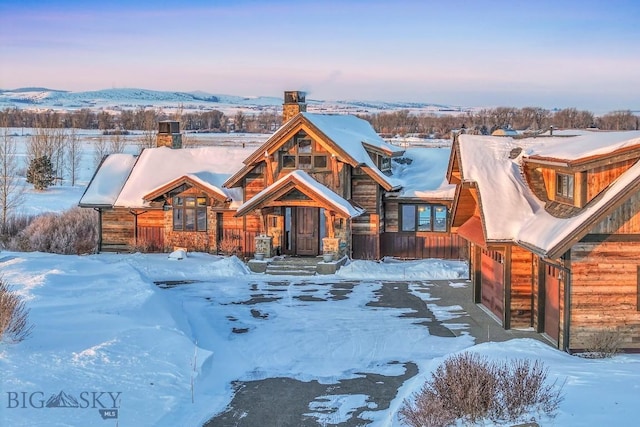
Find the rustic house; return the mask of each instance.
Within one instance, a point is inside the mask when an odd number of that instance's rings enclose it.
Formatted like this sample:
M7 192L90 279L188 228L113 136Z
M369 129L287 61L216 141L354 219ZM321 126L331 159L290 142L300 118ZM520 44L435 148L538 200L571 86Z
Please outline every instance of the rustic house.
M573 352L588 349L607 334L619 334L627 350L640 350L640 192L640 132L599 132L577 131L572 135L530 138L491 137L460 135L454 142L447 174L450 182L458 185L452 211L452 225L470 244L470 265L475 301L481 304L506 328L535 328L561 349Z
M283 108L284 125L248 157L242 150L217 147L181 148L177 122L160 122L158 148L146 149L139 156L116 154L105 157L80 201L80 206L95 209L100 213L101 237L99 251L151 250L168 251L177 246L205 252L233 252L246 256L259 252L269 257L276 255L316 256L325 252L340 257L377 259L384 256L462 258L467 243L451 232L449 213L456 187L444 179L449 153L447 148L403 150L384 141L366 121L350 115L313 114L307 112L304 92L286 92ZM246 157L241 163L239 155Z

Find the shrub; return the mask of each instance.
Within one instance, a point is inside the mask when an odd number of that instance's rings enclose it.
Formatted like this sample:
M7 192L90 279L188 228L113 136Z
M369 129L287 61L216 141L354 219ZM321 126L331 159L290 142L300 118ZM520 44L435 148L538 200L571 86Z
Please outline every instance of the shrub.
M61 254L84 254L94 252L96 248L98 235L97 226L97 216L94 211L75 207L61 214L49 213L38 216L23 230L8 243L8 249L19 251L37 251Z
M155 252L163 252L165 247L161 247L157 242L153 240L149 240L142 237L138 237L137 240L132 238L129 244L133 252L140 252L144 253Z
M590 339L586 340L585 352L579 355L583 357L592 358L607 358L612 357L620 352L620 348L622 344L622 333L618 330L599 330L591 335Z
M28 319L29 310L26 306L24 302L17 293L11 291L6 283L0 277L0 342L18 343L22 341L29 336L32 330L32 325L29 324Z
M485 358L472 353L463 353L451 357L438 367L421 390L412 397L413 402L406 400L400 410L400 416L404 422L413 427L443 427L453 425L460 421L464 424L474 424L488 420L496 423L516 421L533 412L553 417L562 399L561 392L562 387L546 383L547 371L541 362L536 362L532 365L528 360L517 360L501 364L491 363Z
M230 234L223 237L218 244L218 252L228 256L236 254L240 251L240 235L234 234Z
M6 222L5 227L0 236L0 243L4 249L6 248L11 239L15 237L29 225L37 216L31 215L23 215L16 215L8 216Z

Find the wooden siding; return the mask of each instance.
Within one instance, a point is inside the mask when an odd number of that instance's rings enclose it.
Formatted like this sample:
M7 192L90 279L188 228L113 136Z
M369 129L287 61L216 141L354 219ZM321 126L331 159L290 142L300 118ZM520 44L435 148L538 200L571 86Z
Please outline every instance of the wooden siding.
M622 335L624 349L640 350L640 313L638 305L638 267L640 263L640 241L635 242L581 242L573 246L571 253L571 267L572 273L571 288L570 349L584 349L600 331L617 331Z
M352 257L358 259L362 259L375 260L380 258L379 253L379 235L367 235L361 234L361 235L352 235Z
M635 193L623 204L592 229L590 234L636 234L640 233L640 193Z
M531 327L533 324L533 285L532 268L533 256L531 252L517 246L512 246L511 253L511 327Z
M370 214L380 214L380 186L373 180L365 175L353 176L351 185L352 189L351 195L353 201L365 209Z
M144 212L137 216L137 227L135 234L133 245L136 250L143 250L146 252L161 252L165 251L164 211L159 209Z
M595 168L587 171L587 180L588 184L587 193L587 200L591 200L633 165L637 160L633 159L615 164Z
M108 209L102 210L102 239L100 251L107 251L125 252L130 250L130 246L134 237L134 216L130 213L128 209Z
M381 257L388 256L410 259L434 258L449 259L467 259L468 255L468 243L456 234L444 233L421 233L419 234L407 232L408 233L382 233L380 236L380 252Z
M380 188L378 184L366 175L358 175L352 177L351 184L352 192L352 200L358 205L362 207L366 210L365 214L352 219L352 234L378 234L380 229L380 220L381 205ZM356 248L354 243L354 253Z
M475 215L479 215L479 205L477 202L477 190L474 188L470 188L465 186L459 189L459 196L456 202L455 209L455 216L451 221L451 227L458 227L465 223L467 220Z

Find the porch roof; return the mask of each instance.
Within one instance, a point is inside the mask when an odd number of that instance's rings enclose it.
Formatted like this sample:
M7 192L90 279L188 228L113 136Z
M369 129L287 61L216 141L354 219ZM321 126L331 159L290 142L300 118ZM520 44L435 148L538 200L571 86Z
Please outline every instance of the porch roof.
M349 218L357 217L365 212L363 208L355 206L351 203L315 180L308 174L301 170L295 170L280 179L257 194L252 198L243 204L237 209L236 216L243 216L255 209L267 206L279 197L294 189L297 189L319 204L328 207Z

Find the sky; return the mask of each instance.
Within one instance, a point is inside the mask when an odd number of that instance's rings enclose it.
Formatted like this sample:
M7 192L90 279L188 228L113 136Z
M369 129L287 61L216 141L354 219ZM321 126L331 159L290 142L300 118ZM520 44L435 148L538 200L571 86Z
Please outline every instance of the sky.
M16 1L0 0L0 88L43 87L74 91L127 88L179 91L200 90L214 94L280 96L283 90L306 90L309 99L429 102L465 106L499 106L559 108L573 107L599 112L623 109L640 110L640 3L636 0L497 1L365 0L317 0L153 1L22 0Z

